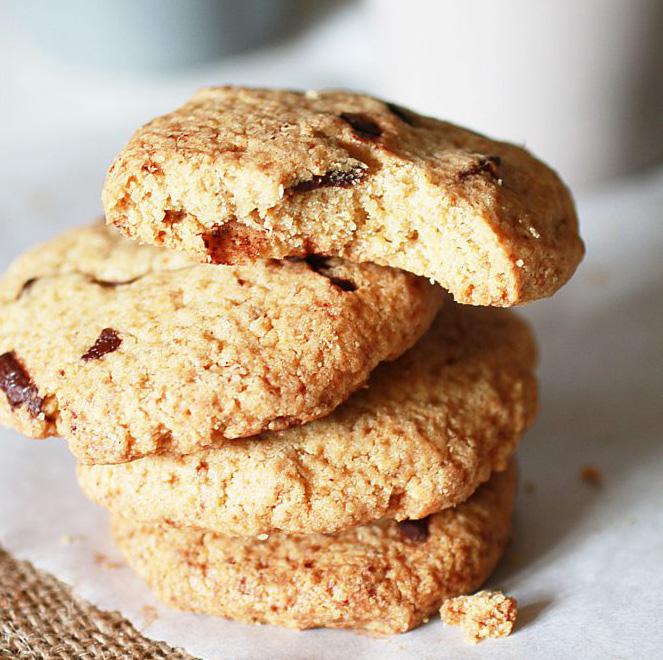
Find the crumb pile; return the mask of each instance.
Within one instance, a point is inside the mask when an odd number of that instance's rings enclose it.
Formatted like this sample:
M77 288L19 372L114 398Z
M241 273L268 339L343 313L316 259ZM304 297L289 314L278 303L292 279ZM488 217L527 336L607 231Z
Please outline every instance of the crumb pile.
M554 172L523 149L371 97L348 92L306 92L220 87L202 90L184 106L140 128L110 166L103 193L106 222L74 230L20 256L0 281L0 421L31 437L63 436L78 460L78 479L85 494L110 510L112 535L129 563L164 601L180 609L301 629L322 626L397 634L421 624L440 608L445 622L462 625L474 640L509 634L515 619L515 601L495 592L468 597L490 576L509 539L516 481L513 454L537 411L536 350L529 328L506 308L551 295L571 277L584 252L571 195Z

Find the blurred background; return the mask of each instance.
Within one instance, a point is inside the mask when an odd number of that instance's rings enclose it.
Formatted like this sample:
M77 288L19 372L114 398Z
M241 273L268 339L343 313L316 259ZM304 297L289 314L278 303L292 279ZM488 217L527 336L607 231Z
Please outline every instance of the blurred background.
M545 0L407 0L29 0L6 0L0 7L0 114L3 143L29 145L34 139L66 156L74 141L87 155L80 164L96 177L95 184L80 188L83 195L97 195L104 168L132 130L145 121L180 104L200 85L227 83L303 88L342 87L364 90L497 137L521 143L552 164L575 189L591 187L654 164L663 157L663 0L576 0L562 3ZM70 144L58 148L59 139Z

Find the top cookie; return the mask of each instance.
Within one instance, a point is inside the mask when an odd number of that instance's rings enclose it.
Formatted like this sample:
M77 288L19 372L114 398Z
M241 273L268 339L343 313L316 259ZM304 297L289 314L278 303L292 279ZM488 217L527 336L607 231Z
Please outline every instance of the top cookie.
M408 273L370 264L359 265L339 260L260 261L235 267L215 267L190 261L183 254L138 245L101 224L67 233L21 256L0 282L0 420L31 436L64 435L79 460L90 463L116 463L160 452L185 454L222 440L290 427L328 414L363 383L377 363L397 357L425 333L442 301L442 289Z
M202 262L230 264L259 257L323 254L399 267L440 282L461 303L508 306L551 295L570 277L584 253L570 192L553 171L522 149L366 96L343 91L299 92L221 87L201 90L186 105L141 127L118 156L109 171L102 195L108 221L139 241L181 249Z

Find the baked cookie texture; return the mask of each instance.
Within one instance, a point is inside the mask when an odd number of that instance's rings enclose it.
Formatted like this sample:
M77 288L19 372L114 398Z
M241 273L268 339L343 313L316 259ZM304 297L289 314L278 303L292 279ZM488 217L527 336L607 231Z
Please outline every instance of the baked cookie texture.
M445 601L440 609L441 620L448 625L461 626L468 640L474 643L478 643L488 638L496 638L508 636L513 630L517 616L517 603L516 599L506 596L500 591L481 591L475 594L458 596Z
M509 538L515 487L515 472L513 468L496 475L465 503L422 520L399 523L386 520L370 525L352 528L333 535L271 535L265 540L231 538L209 532L141 524L114 515L111 528L116 542L132 566L164 602L181 609L223 616L242 621L276 624L301 629L315 627L358 628L377 633L400 633L418 625L437 610L445 599L475 590L486 579L498 561Z
M114 512L136 520L199 527L229 535L250 536L278 531L293 533L333 532L386 517L395 519L420 518L466 500L493 471L506 469L520 437L536 413L537 394L534 376L535 348L527 326L508 310L463 306L447 301L427 335L397 361L380 365L371 375L368 385L327 417L296 428L229 443L184 456L155 456L120 465L78 466L78 480L85 495Z
M572 275L584 252L571 195L556 173L523 149L367 96L343 91L299 92L227 87L202 89L185 105L138 130L110 167L102 194L107 221L137 240L185 251L199 261L226 264L263 257L277 258L318 253L401 268L437 281L461 303L508 306L552 295Z
M176 252L139 246L101 224L69 232L19 257L0 282L0 420L35 438L58 434L68 438L73 453L83 462L114 463L162 452L185 454L224 440L297 425L328 414L366 381L370 372L379 362L396 358L427 330L444 298L440 288L401 270L331 259L264 261L228 267L199 264Z

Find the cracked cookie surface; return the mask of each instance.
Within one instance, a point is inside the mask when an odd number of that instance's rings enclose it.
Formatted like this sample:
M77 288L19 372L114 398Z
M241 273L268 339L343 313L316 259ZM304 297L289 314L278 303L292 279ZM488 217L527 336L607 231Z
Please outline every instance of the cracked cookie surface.
M462 303L508 306L551 295L571 276L584 253L571 193L551 169L520 148L367 96L343 91L308 92L218 87L200 90L187 104L139 129L110 167L102 195L108 221L130 236L146 242L183 250L202 262L231 263L257 258L319 253L402 268L437 281Z
M421 531L414 537L403 523L386 520L328 535L289 536L277 533L264 540L231 538L208 532L147 525L112 516L113 537L131 566L165 602L180 609L213 614L252 623L269 623L301 629L321 626L364 629L376 633L401 633L418 625L435 612L444 600L477 589L493 570L509 539L515 487L515 469L495 475L465 503L419 521L408 521Z
M379 361L394 359L425 333L443 299L443 292L423 279L398 270L317 257L304 260L264 261L232 267L202 265L178 253L136 244L101 224L69 232L21 256L0 281L0 420L33 437L62 434L81 462L114 463L165 451L184 454L220 441L297 425L329 413L362 384Z
M419 518L466 500L493 471L505 469L521 436L535 415L537 404L536 384L532 372L535 359L534 345L526 325L507 310L467 307L448 301L427 334L411 350L392 363L380 365L369 378L368 387L357 392L329 416L303 426L206 449L184 457L155 456L119 465L78 466L79 483L87 496L116 513L138 520L204 528L228 535L248 536L283 531L290 533L330 533L385 517L394 519Z

